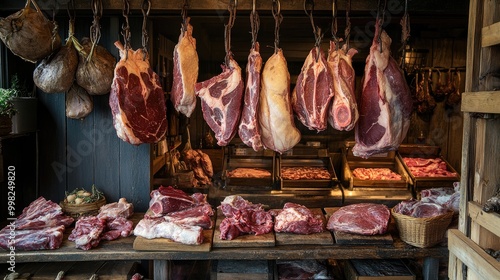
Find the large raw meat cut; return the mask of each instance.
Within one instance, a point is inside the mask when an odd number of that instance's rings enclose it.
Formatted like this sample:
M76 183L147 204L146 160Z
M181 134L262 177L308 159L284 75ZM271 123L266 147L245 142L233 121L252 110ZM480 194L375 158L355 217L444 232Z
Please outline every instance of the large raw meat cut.
M335 211L329 219L327 225L327 229L342 232L364 235L372 235L383 234L386 232L390 218L390 211L387 206L382 204L366 203L359 203L341 207L336 211Z
M108 218L106 221L106 226L100 237L101 240L105 240L110 241L117 239L120 237L127 237L131 235L133 230L133 223L132 221L120 216L115 218Z
M134 230L134 235L143 237L148 239L159 238L167 238L180 243L186 244L197 245L202 244L204 239L203 232L203 227L197 226L185 225L167 221L162 218L157 218L153 219L144 219L140 220Z
M38 229L58 226L62 225L66 227L72 224L74 220L73 218L64 214L61 207L57 204L40 196L39 198L30 203L27 207L23 209L22 213L17 217L16 224L16 230L27 229Z
M343 47L338 49L334 41L330 41L330 46L328 58L327 60L333 76L333 85L334 93L333 102L330 108L328 119L329 124L334 128L340 131L349 131L354 128L359 116L355 94L355 73L352 64L352 58L358 51L352 48L347 51L347 44L344 44Z
M15 230L15 236L14 240L12 238L12 230L7 226L0 231L0 247L9 251L11 246L14 246L16 250L29 251L51 249L56 249L61 246L65 229L64 225L35 229ZM10 241L15 241L13 245Z
M106 227L106 219L100 219L95 216L86 216L80 218L76 223L74 228L71 233L68 237L68 240L75 242L75 247L84 250L88 250L98 246L101 239L100 237Z
M260 127L258 121L258 109L260 89L262 62L263 64L262 58L259 52L259 45L256 41L255 47L251 49L248 57L248 61L246 70L247 76L244 98L244 102L238 132L240 139L248 146L252 148L256 151L260 151L263 147L261 137Z
M205 81L195 84L196 95L202 99L202 108L203 116L205 120L214 133L218 146L225 146L229 143L236 133L237 128L240 119L244 87L242 77L241 69L236 61L229 55L228 63L222 66L223 72L217 76Z
M186 22L182 24L181 32L178 43L174 48L173 59L173 79L171 93L171 100L176 110L188 117L190 117L196 105L196 98L195 85L197 81L199 68L198 61L198 57L196 49L196 39L192 37L193 27L189 23L190 18L186 18Z
M152 191L150 195L151 199L149 203L149 209L146 215L150 217L159 217L169 213L189 208L193 206L196 202L193 198L189 196L181 190L175 189L170 186L167 187L161 186L157 189Z
M142 50L126 50L120 41L116 41L115 45L119 50L121 59L116 65L109 100L112 113L114 126L119 138L131 144L138 145L144 143L155 143L163 138L167 130L166 107L163 89L160 84L158 75L151 69L148 58L144 59L144 54Z
M261 129L261 137L264 147L282 153L292 148L300 141L301 137L299 130L295 126L290 98L290 76L285 58L281 49L278 49L266 62L262 73L260 99L259 102L259 121Z
M164 219L169 222L174 222L180 224L195 226L199 226L205 229L209 229L212 228L213 224L211 217L213 214L213 210L210 204L206 203L200 205L174 212L169 213L164 216Z
M402 71L398 66L396 62L390 55L391 38L381 28L379 20L376 25L376 29L375 34L380 34L380 44L377 35L374 39L370 49L370 53L366 60L365 74L363 83L363 87L359 106L360 116L357 124L355 128L355 139L356 143L353 149L353 155L364 158L368 158L374 154L381 153L397 149L406 136L410 122L410 117L412 110L412 103L411 94Z
M132 216L134 212L134 208L132 203L127 202L126 198L120 198L118 202L115 202L104 205L101 207L97 216L98 218L109 219L114 219L119 217L128 218Z
M419 200L407 200L399 203L394 207L394 211L397 213L413 217L420 218L428 218L433 217L444 214L448 212L448 207L444 205L441 205L437 203L430 202L426 202Z
M284 232L300 234L309 234L323 232L324 230L324 226L323 221L321 215L315 215L311 210L306 207L302 205L288 202L284 206L275 217L274 228L275 232Z
M333 79L324 54L319 47L314 47L309 53L304 63L301 71L297 79L296 86L293 91L291 100L293 109L298 118L308 129L320 131L325 130L327 126L327 118L330 102L334 95L333 86Z

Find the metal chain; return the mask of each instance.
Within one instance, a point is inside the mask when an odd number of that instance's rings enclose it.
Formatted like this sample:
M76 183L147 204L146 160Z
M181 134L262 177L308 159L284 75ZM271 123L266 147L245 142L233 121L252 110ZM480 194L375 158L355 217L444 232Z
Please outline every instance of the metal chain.
M337 33L338 29L337 20L337 2L336 0L332 0L332 18L331 31L332 37L335 42L338 42Z
M141 7L142 14L143 14L142 35L143 58L144 61L145 59L146 61L148 52L147 47L148 42L149 38L147 30L147 18L149 15L151 7L151 2L148 0L143 0Z
M351 26L350 14L351 6L351 0L347 0L346 7L346 21L345 36L346 44L348 51L349 49L350 40Z
M187 14L189 7L189 5L188 0L184 0L184 2L183 6L181 10L182 22L182 31L183 33L187 31Z
M128 16L130 8L129 0L123 0L123 4L124 4L122 12L122 14L124 18L124 22L122 25L122 31L121 33L123 37L126 54L125 59L129 58L128 57L128 51L131 47L130 42L131 35L129 21Z
M386 6L387 6L387 0L384 0L384 4L381 8L381 0L378 0L377 13L376 22L377 25L380 20L380 24L379 33L374 35L378 37L376 37L380 47L380 52L384 51L382 49L381 35L384 23Z
M279 0L273 0L272 7L272 13L275 20L275 35L274 48L274 52L277 53L279 48L279 33L280 25L283 19L281 12L280 4Z
M258 14L255 8L256 0L253 0L252 13L251 11L250 18L251 25L252 43L252 49L254 49L257 41L257 37L260 26L260 19Z
M229 60L231 55L231 30L234 25L234 23L236 15L237 4L237 0L230 0L228 5L229 17L228 22L225 26L225 48L226 54L225 61L226 65L229 65Z
M310 19L310 20L315 38L315 45L317 49L318 50L316 55L315 60L318 61L320 57L321 51L319 50L322 38L321 29L315 25L313 16L314 6L314 1L312 0L304 0L304 10L306 14Z

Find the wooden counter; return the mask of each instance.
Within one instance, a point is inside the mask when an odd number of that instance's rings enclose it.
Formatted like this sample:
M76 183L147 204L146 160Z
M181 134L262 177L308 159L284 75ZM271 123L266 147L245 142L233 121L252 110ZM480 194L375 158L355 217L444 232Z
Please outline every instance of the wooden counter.
M61 248L54 250L28 251L15 251L15 261L19 263L32 262L55 262L78 261L113 260L154 260L155 279L166 279L169 264L168 260L216 260L229 259L252 260L297 259L385 259L420 258L424 259L424 279L437 279L439 259L448 259L448 251L446 246L438 246L424 249L411 246L401 241L395 232L391 232L394 241L393 245L341 245L337 244L327 245L296 245L250 248L213 248L208 252L188 252L138 251L133 249L134 236L111 241L104 241L96 248L85 251L75 248L73 243L66 239L71 230L67 230ZM4 249L0 256L0 262L6 263L10 257ZM144 215L138 213L134 215L135 220ZM426 271L430 276L425 277Z

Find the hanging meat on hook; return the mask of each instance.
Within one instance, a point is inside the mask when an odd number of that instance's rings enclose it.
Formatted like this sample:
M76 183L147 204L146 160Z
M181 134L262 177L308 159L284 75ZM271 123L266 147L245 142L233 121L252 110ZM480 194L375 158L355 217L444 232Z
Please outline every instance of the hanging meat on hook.
M368 58L367 57L361 98L359 104L360 116L357 124L355 128L355 140L356 144L353 148L354 155L360 157L367 158L375 154L395 150L397 149L406 136L410 122L410 117L412 110L412 103L411 94L402 71L398 66L396 62L390 55L390 51L391 39L382 28L380 19L376 23L375 34Z
M263 61L259 51L259 44L257 41L257 37L260 21L257 13L255 10L251 12L250 18L252 29L252 46L248 59L246 71L247 77L244 98L244 104L241 115L241 120L239 126L238 133L241 140L248 146L252 148L256 151L262 150L263 148L261 137L260 127L258 122L259 96L260 95L261 73ZM255 0L254 1L254 8L255 6Z
M430 88L429 84L431 79L427 79L428 83L425 83L425 73L421 72L421 74L420 72L421 78L420 82L418 82L418 73L417 76L417 80L418 86L417 88L419 92L418 93L419 98L418 99L417 112L422 115L431 114L434 110L436 106L436 104L435 100L431 97L430 92Z
M446 105L451 106L457 105L457 104L461 102L460 84L461 84L460 72L457 68L455 75L456 79L453 79L454 89L454 90L448 97L446 101Z
M447 91L446 86L442 81L442 74L440 70L436 68L438 75L436 86L436 89L432 92L434 97L435 101L440 102L444 100L447 94Z
M218 146L226 146L232 139L235 135L240 118L244 87L242 77L241 69L238 64L234 59L230 49L231 39L230 41L231 29L234 23L236 10L235 3L230 2L228 9L230 13L229 18L229 23L225 26L226 50L226 55L225 64L221 66L223 70L221 74L210 79L199 83L195 84L196 95L201 98L203 116L205 120L214 133Z
M294 147L300 140L301 136L299 131L295 126L290 98L290 75L287 67L287 63L282 51L279 47L279 28L282 18L279 7L279 0L273 1L273 14L275 21L275 50L273 55L266 61L262 74L261 89L259 104L259 121L261 129L263 146L277 152L282 153Z

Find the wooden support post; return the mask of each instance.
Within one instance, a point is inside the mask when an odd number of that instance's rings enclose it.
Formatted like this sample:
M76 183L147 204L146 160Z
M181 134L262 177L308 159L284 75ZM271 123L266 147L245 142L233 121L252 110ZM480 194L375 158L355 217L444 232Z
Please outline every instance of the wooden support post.
M169 260L154 260L154 278L152 279L159 280L165 280L169 279Z
M423 279L426 280L438 280L439 268L439 260L438 258L430 257L426 257L425 259L424 257L423 268Z

